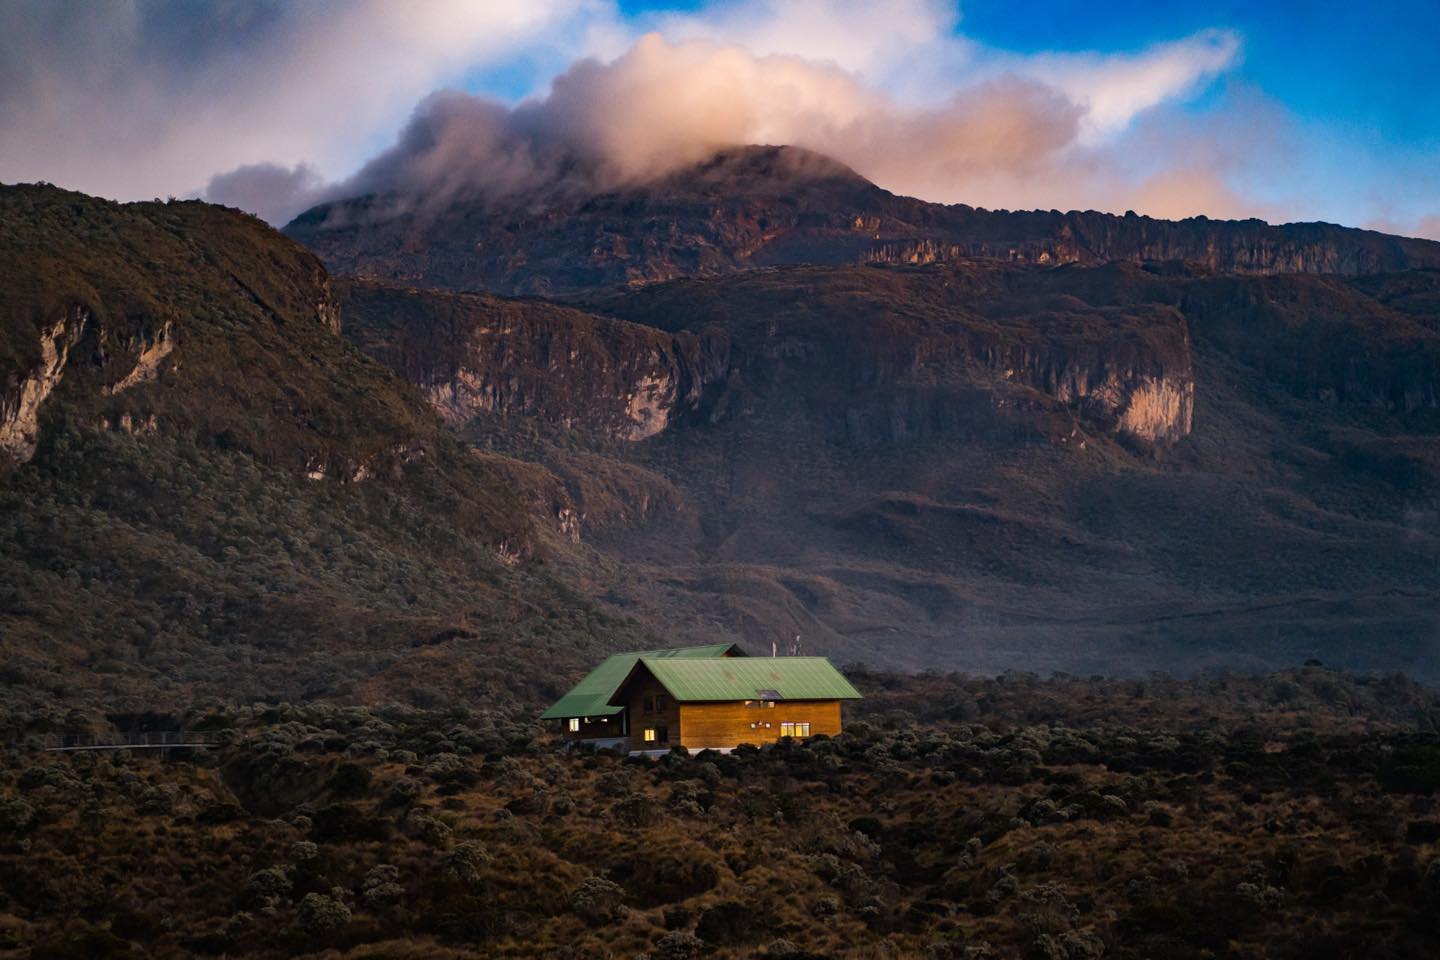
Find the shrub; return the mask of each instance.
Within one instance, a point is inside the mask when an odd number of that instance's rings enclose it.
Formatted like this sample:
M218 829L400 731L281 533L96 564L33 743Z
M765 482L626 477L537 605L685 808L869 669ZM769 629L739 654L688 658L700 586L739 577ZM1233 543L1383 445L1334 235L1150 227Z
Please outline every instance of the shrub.
M247 905L254 906L266 911L273 911L283 897L287 896L294 886L289 876L282 868L270 867L252 873L245 885L242 900Z
M301 927L308 933L313 935L327 933L349 922L352 915L349 907L340 900L334 897L312 892L305 895L301 902L297 919Z
M629 828L640 828L652 826L660 820L660 812L658 807L647 795L636 793L619 800L611 808L611 814L619 825Z
M618 921L624 917L626 912L624 905L625 891L620 885L602 877L592 876L582 881L569 895L569 909L588 923L596 925Z
M0 832L15 834L23 833L29 829L34 820L34 808L23 799L13 798L0 799Z
M1034 938L1049 934L1059 934L1073 929L1079 917L1079 912L1068 899L1063 888L1053 883L1048 883L1026 890L1021 895L1020 919L1027 932Z
M403 888L398 884L399 874L398 868L389 864L380 864L368 871L363 880L361 896L364 901L372 906L397 900L403 895Z
M681 931L673 931L663 935L656 943L651 955L653 960L696 960L702 953L705 947L704 941L695 935Z
M363 796L368 790L372 781L372 773L365 767L355 762L343 762L339 766L326 783L326 788L338 797L353 798Z
M476 887L482 882L481 867L490 862L492 858L485 846L478 841L467 841L459 844L445 856L440 868L441 875L468 887Z

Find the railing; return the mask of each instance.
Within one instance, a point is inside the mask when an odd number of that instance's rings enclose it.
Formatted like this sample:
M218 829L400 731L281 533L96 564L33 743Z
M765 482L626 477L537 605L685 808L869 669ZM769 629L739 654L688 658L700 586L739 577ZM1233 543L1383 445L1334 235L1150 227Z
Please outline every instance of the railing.
M48 752L79 751L170 749L207 749L224 743L227 738L227 731L160 731L124 734L100 734L78 733L53 734L44 738L43 749Z

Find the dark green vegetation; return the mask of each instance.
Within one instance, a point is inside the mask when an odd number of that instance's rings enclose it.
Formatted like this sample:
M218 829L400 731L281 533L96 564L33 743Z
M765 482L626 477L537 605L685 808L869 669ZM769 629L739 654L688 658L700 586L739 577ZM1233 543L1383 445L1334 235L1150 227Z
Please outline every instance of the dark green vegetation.
M780 957L1292 960L1428 957L1440 950L1440 755L1435 746L1440 698L1398 677L1359 681L1317 666L1266 677L1112 681L1010 674L991 680L852 673L866 694L843 737L755 752L627 761L611 755L554 755L531 728L490 712L312 705L191 715L190 724L231 728L231 744L209 756L42 755L15 749L0 755L0 950L40 958L213 956L679 958Z
M397 696L435 703L469 689L511 704L550 696L554 683L514 667L526 657L544 656L575 670L637 631L550 578L538 560L547 539L508 480L455 440L415 390L339 338L326 274L312 256L253 218L197 203L117 205L50 188L0 188L0 357L8 358L0 414L23 419L25 398L46 383L33 453L17 442L0 480L0 693L51 712L98 701L113 710L219 699ZM44 362L43 337L61 322L59 364Z

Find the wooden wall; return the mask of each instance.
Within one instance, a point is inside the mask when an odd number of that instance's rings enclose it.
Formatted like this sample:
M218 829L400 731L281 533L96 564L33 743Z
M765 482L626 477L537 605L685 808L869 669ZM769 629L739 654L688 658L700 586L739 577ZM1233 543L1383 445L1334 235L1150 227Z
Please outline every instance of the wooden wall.
M643 682L635 683L628 692L627 708L630 723L629 734L632 749L663 749L681 744L682 718L680 706L658 681L646 673ZM646 743L643 736L646 727L664 727L669 740ZM644 707L645 699L664 698L663 708L645 712Z
M709 747L731 747L743 743L762 745L780 740L782 722L809 722L811 736L822 734L833 736L841 732L841 709L839 700L822 701L778 701L773 707L761 706L759 701L752 701L748 707L744 702L687 703L680 705L679 727L684 737L678 741L691 750ZM672 743L677 742L672 732Z
M623 736L623 714L617 714L612 717L582 719L579 732L571 732L569 728L570 724L568 719L558 720L564 740L576 741L600 738L611 738Z

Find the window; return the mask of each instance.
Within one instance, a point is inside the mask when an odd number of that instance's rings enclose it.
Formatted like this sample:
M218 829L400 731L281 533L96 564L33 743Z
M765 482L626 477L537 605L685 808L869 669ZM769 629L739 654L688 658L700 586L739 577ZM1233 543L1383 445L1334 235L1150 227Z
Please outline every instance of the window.
M645 713L654 713L655 701L653 697L645 697L643 700L643 709Z
M805 722L795 724L796 731L795 736L802 737L806 737L810 736L810 723Z
M643 740L648 743L655 742L657 738L657 729L652 727L643 729Z
M810 724L807 722L782 722L781 727L781 737L797 737L801 738L810 736Z
M656 695L654 699L655 709L658 712L664 711L666 707L666 697L663 695Z
M571 718L569 721L569 731L573 733L580 730L580 718Z
M781 722L781 737L791 737L795 736L795 724L791 722Z

